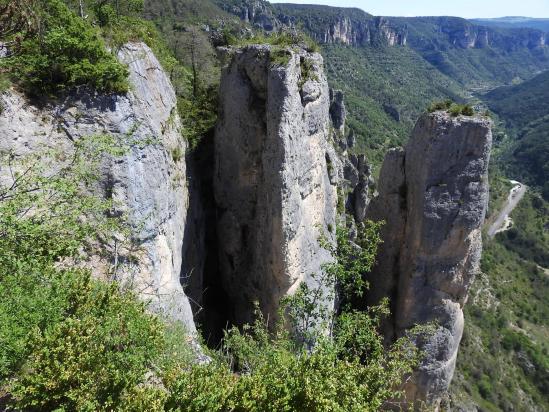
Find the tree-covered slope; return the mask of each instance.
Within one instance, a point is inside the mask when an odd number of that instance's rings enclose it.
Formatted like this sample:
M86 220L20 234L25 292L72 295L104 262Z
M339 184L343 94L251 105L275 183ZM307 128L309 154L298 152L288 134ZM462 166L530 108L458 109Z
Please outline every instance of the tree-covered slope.
M465 331L458 356L456 373L451 389L453 407L477 405L482 411L545 411L549 409L549 309L547 304L549 297L549 234L546 228L549 205L540 196L529 192L511 216L515 223L513 229L499 234L493 239L485 238L482 265L482 274L475 280L465 310ZM498 190L509 190L510 184L501 184L504 180L492 177L492 185Z
M348 125L357 138L357 151L368 153L371 162L376 165L380 164L388 148L404 144L408 139L410 132L418 117L432 101L447 98L458 100L463 99L462 90L456 82L441 73L412 50L406 47L371 46L359 47L346 47L339 45L323 45L322 50L331 87L345 91L346 104L349 111Z
M548 181L549 173L549 108L547 104L549 100L549 72L545 72L530 80L518 85L498 88L482 96L490 108L503 120L508 132L508 136L501 154L501 162L508 174L522 180L543 190L545 198L549 200L549 185Z
M416 18L390 18L394 22L406 26L408 30L408 45L419 53L442 72L453 78L468 88L480 88L491 87L522 79L528 79L540 70L549 68L548 49L544 44L545 34L538 30L521 28L513 29L492 28L475 25L464 19L452 17L420 17Z

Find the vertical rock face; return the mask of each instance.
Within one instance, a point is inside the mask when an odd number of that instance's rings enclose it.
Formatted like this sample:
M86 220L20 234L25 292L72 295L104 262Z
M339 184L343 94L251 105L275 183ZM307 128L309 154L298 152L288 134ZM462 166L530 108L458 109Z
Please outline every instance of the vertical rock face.
M331 232L335 229L337 196L335 183L330 183L328 146L329 120L329 93L320 55L271 48L267 46L251 46L235 51L232 61L222 74L220 111L215 140L215 168L214 185L218 214L219 259L222 283L233 304L233 319L239 323L250 321L253 314L253 302L258 301L264 313L275 317L280 298L294 291L301 282L313 282L310 275L319 272L322 264L331 260L330 254L319 246L318 238L323 233L332 238ZM272 63L281 58L282 64Z
M335 130L340 133L343 134L345 130L345 124L347 112L344 102L344 96L342 91L330 89L330 116Z
M386 155L380 173L378 184L378 196L373 199L367 212L367 218L373 221L385 221L380 234L384 242L380 248L377 258L378 264L369 276L370 288L367 295L369 304L377 304L385 297L390 297L391 313L396 313L396 301L392 297L396 296L400 268L399 259L405 233L407 216L405 169L405 155L403 149L391 149ZM394 337L394 327L393 322L386 322L383 326L386 339L390 342Z
M131 284L140 294L143 299L151 302L151 308L171 320L183 323L191 334L195 332L191 309L180 280L182 263L182 247L191 240L184 237L187 216L188 196L184 155L186 146L180 135L181 124L177 114L175 93L169 80L152 52L145 44L126 44L118 54L119 60L129 66L131 90L127 95L97 95L93 91L83 90L73 93L60 102L49 102L43 107L35 107L19 94L12 92L2 97L4 110L0 117L0 150L11 151L17 156L38 152L45 147L58 148L69 154L74 150L73 142L85 136L108 134L122 142L135 141L121 158L104 158L98 190L99 194L113 199L117 213L126 215L131 228L131 235L137 247L135 254L137 261L132 268L123 265L114 275L123 283Z
M468 117L451 118L447 113L439 112L423 116L418 122L405 151L391 151L387 156L381 173L379 197L375 199L369 212L371 218L384 219L387 223L383 233L385 244L371 279L370 303L374 303L384 296L391 296L394 312L393 324L388 327L387 333L398 337L417 324L435 323L435 332L417 338L426 355L407 387L408 401L423 400L437 406L448 387L453 375L457 353L463 330L463 310L470 284L479 268L482 247L481 228L485 215L488 197L488 184L487 173L492 136L490 120Z

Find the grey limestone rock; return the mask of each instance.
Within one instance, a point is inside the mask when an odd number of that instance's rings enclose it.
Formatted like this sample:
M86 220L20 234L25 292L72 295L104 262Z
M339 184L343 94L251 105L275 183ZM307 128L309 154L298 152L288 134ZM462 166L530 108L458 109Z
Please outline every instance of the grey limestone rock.
M109 134L122 142L130 142L129 150L120 158L105 157L96 194L112 198L115 205L114 213L126 215L131 228L131 236L136 247L136 265L122 265L115 275L119 281L135 288L143 299L150 302L151 309L174 321L181 322L192 335L196 332L191 309L181 283L182 251L186 243L193 241L184 237L187 218L188 196L185 159L173 153L185 153L186 145L180 134L181 123L176 110L176 96L170 81L152 51L143 43L130 43L122 47L118 54L119 60L129 66L131 91L124 95L101 95L89 90L80 89L68 95L61 101L50 101L40 107L34 106L23 96L13 90L2 97L5 110L0 116L0 150L9 151L18 156L36 153L45 148L55 148L70 154L74 149L74 142L86 136ZM111 262L95 263L96 265L109 266Z
M485 217L488 198L488 166L492 137L490 120L477 117L452 117L442 112L424 115L417 123L405 151L392 150L387 156L381 172L378 198L374 200L369 212L371 218L385 220L387 224L383 231L384 244L371 280L372 289L368 297L372 304L384 296L391 296L394 313L393 324L386 327L386 333L398 337L407 333L414 325L435 322L435 333L420 336L417 341L426 355L406 387L409 402L426 401L437 408L452 379L459 345L463 330L463 309L471 283L478 272L482 248L481 227Z
M251 46L234 50L234 57L222 73L220 110L215 139L215 165L214 188L218 212L218 230L220 273L223 284L233 304L233 318L238 323L249 322L253 316L253 303L257 301L265 314L275 318L280 299L286 295L293 293L302 282L314 282L311 275L320 271L322 264L331 260L330 253L319 245L319 236L325 233L332 242L336 219L336 175L328 170L335 166L330 163L329 132L329 93L321 55L287 49L288 63L282 66L271 62L274 53L281 53L268 46ZM307 71L301 69L304 63L313 69L306 79Z

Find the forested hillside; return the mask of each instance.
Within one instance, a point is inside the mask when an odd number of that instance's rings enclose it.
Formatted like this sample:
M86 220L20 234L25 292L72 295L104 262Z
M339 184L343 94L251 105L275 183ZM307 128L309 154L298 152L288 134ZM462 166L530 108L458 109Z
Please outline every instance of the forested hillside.
M519 85L498 88L482 96L488 105L502 120L507 130L509 136L503 143L501 163L507 173L541 190L545 200L549 200L549 109L545 103L549 97L549 72L545 72Z
M506 28L531 28L541 30L545 32L549 32L549 19L545 18L533 18L529 17L509 16L511 17L491 18L484 18L470 19L470 21L480 25L499 27Z

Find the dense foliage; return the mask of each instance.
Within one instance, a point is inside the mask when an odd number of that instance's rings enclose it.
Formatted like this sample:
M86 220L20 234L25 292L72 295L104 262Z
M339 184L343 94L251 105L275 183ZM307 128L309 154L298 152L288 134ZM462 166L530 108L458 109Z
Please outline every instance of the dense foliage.
M446 100L441 102L433 102L428 108L428 112L443 111L448 112L452 117L456 117L460 115L467 116L473 116L475 113L474 109L468 104L458 104L450 100Z
M101 91L116 92L123 92L127 90L127 69L117 61L114 55L107 51L105 44L101 38L99 29L92 26L91 22L79 17L61 0L48 0L41 2L33 2L30 11L24 8L17 9L14 14L24 19L27 13L31 13L36 27L22 27L20 32L9 35L15 39L11 43L8 57L0 60L0 68L9 72L13 81L19 84L29 92L35 94L58 91L62 89L82 85L87 85Z
M98 237L107 240L120 223L105 216L110 204L85 193L95 180L99 159L103 154L119 155L123 149L106 136L96 136L78 143L74 152L61 167L52 167L64 154L53 152L36 154L24 159L16 158L10 153L1 156L0 168L3 175L13 177L0 186L0 359L0 386L5 386L18 409L53 410L60 407L72 410L98 410L102 408L117 408L143 378L162 349L162 324L145 312L145 307L129 292L120 292L115 285L103 284L90 278L91 273L80 264L83 250L90 251ZM107 274L95 273L99 277Z

